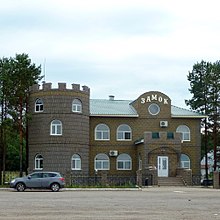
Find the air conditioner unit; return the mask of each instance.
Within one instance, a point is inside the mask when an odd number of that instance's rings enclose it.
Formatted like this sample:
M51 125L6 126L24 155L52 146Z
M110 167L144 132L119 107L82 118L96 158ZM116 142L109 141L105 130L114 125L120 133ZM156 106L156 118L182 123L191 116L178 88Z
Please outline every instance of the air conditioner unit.
M160 121L160 127L164 128L167 127L168 127L168 121Z
M118 151L116 150L110 150L109 153L110 156L117 156L118 155Z

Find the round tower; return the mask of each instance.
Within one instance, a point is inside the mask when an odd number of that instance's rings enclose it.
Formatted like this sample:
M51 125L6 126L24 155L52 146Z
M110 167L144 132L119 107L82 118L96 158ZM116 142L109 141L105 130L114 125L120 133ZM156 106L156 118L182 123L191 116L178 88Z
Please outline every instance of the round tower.
M46 171L58 171L64 175L68 172L72 172L81 173L86 175L89 171L89 107L90 89L86 86L82 86L82 90L79 84L72 84L72 89L67 89L65 83L58 83L58 88L52 88L52 83L43 83L41 90L39 85L34 85L30 88L29 109L30 117L28 125L29 166L29 171L43 170Z

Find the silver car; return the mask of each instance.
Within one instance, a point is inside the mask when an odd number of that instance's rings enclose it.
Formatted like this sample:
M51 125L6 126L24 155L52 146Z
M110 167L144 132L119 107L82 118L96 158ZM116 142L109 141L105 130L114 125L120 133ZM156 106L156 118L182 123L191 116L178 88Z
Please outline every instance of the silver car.
M13 179L10 183L10 187L15 189L20 192L25 190L27 188L33 188L50 189L54 192L57 192L61 189L59 188L63 188L65 184L65 179L57 172L35 172L25 177L24 177Z

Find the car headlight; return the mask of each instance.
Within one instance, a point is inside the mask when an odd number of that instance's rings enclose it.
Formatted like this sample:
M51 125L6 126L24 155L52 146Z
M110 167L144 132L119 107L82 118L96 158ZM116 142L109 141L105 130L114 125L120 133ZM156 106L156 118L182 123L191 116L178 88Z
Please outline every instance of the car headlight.
M15 182L15 179L14 179L10 182L13 183Z

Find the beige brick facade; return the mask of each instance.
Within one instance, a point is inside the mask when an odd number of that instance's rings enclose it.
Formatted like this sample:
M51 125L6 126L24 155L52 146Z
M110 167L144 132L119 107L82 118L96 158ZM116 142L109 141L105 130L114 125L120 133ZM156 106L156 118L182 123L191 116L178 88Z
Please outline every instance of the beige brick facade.
M200 148L201 144L200 135L200 122L201 118L183 117L172 117L171 112L171 101L169 97L159 92L147 92L142 95L136 100L132 104L138 113L138 117L110 117L102 116L90 117L90 174L94 173L94 159L97 154L101 152L102 153L108 154L110 150L117 150L119 154L126 153L132 156L132 170L127 170L123 171L123 175L135 175L137 170L139 169L139 156L142 161L142 170L148 169L149 166L158 168L158 156L168 156L168 176L177 176L177 169L180 168L181 164L180 158L181 154L186 154L190 159L190 167L194 176L200 176L200 155L201 151ZM132 140L128 141L117 141L116 135L118 126L122 124L126 124L130 126L132 130ZM95 127L102 123L108 125L110 132L110 141L99 141L95 140ZM179 125L186 125L190 130L190 141L181 141L181 137L180 133L176 133L176 130ZM117 170L116 166L116 157L110 157L110 170L107 171L111 175L121 175L122 171ZM148 109L151 103L156 103L160 108L160 113L157 115L150 115ZM158 132L160 137L161 138L153 140L151 136L153 132ZM168 121L168 127L160 127L160 121ZM169 133L173 133L173 139L167 139L167 133ZM134 142L141 139L145 140L138 144Z
M193 176L200 176L200 148L201 144L200 135L200 123L201 117L185 116L176 116L172 115L171 99L163 93L155 91L143 93L137 99L130 103L130 107L134 109L137 114L132 116L124 115L92 115L90 109L90 90L85 86L81 91L79 85L73 84L71 89L67 89L65 83L60 83L58 89L52 89L50 83L46 83L41 90L37 84L31 88L29 104L30 106L31 119L29 122L29 171L35 170L35 156L40 153L43 157L43 170L55 170L63 173L70 172L80 174L94 175L95 171L95 156L101 153L106 155L109 159L109 169L105 170L108 175L129 176L135 176L137 171L140 169L144 171L149 169L149 167L157 169L158 172L153 172L159 175L158 166L159 157L167 159L168 171L167 176L177 176L177 170L181 167L180 154L186 154L190 160L190 167ZM95 140L95 133L96 125L103 124L108 125L110 132L109 140ZM131 157L131 169L125 170L121 170L117 169L117 157L124 153ZM131 139L117 140L117 128L123 124L128 125L131 129ZM50 131L51 121L56 119L62 121L63 131L62 135L58 136L51 136ZM176 132L178 125L184 125L188 127L190 131L190 141L181 141L181 134ZM80 155L81 161L81 170L71 170L71 158L74 153ZM73 98L79 99L82 103L82 113L74 113L71 111ZM35 103L38 98L43 99L44 110L41 112L35 112ZM110 151L117 151L118 155L112 156L108 155ZM157 105L158 109L155 110L151 105L152 103ZM153 114L149 112L149 108L153 111L160 111ZM161 126L161 122L166 122L166 126ZM152 137L156 134L158 137Z

